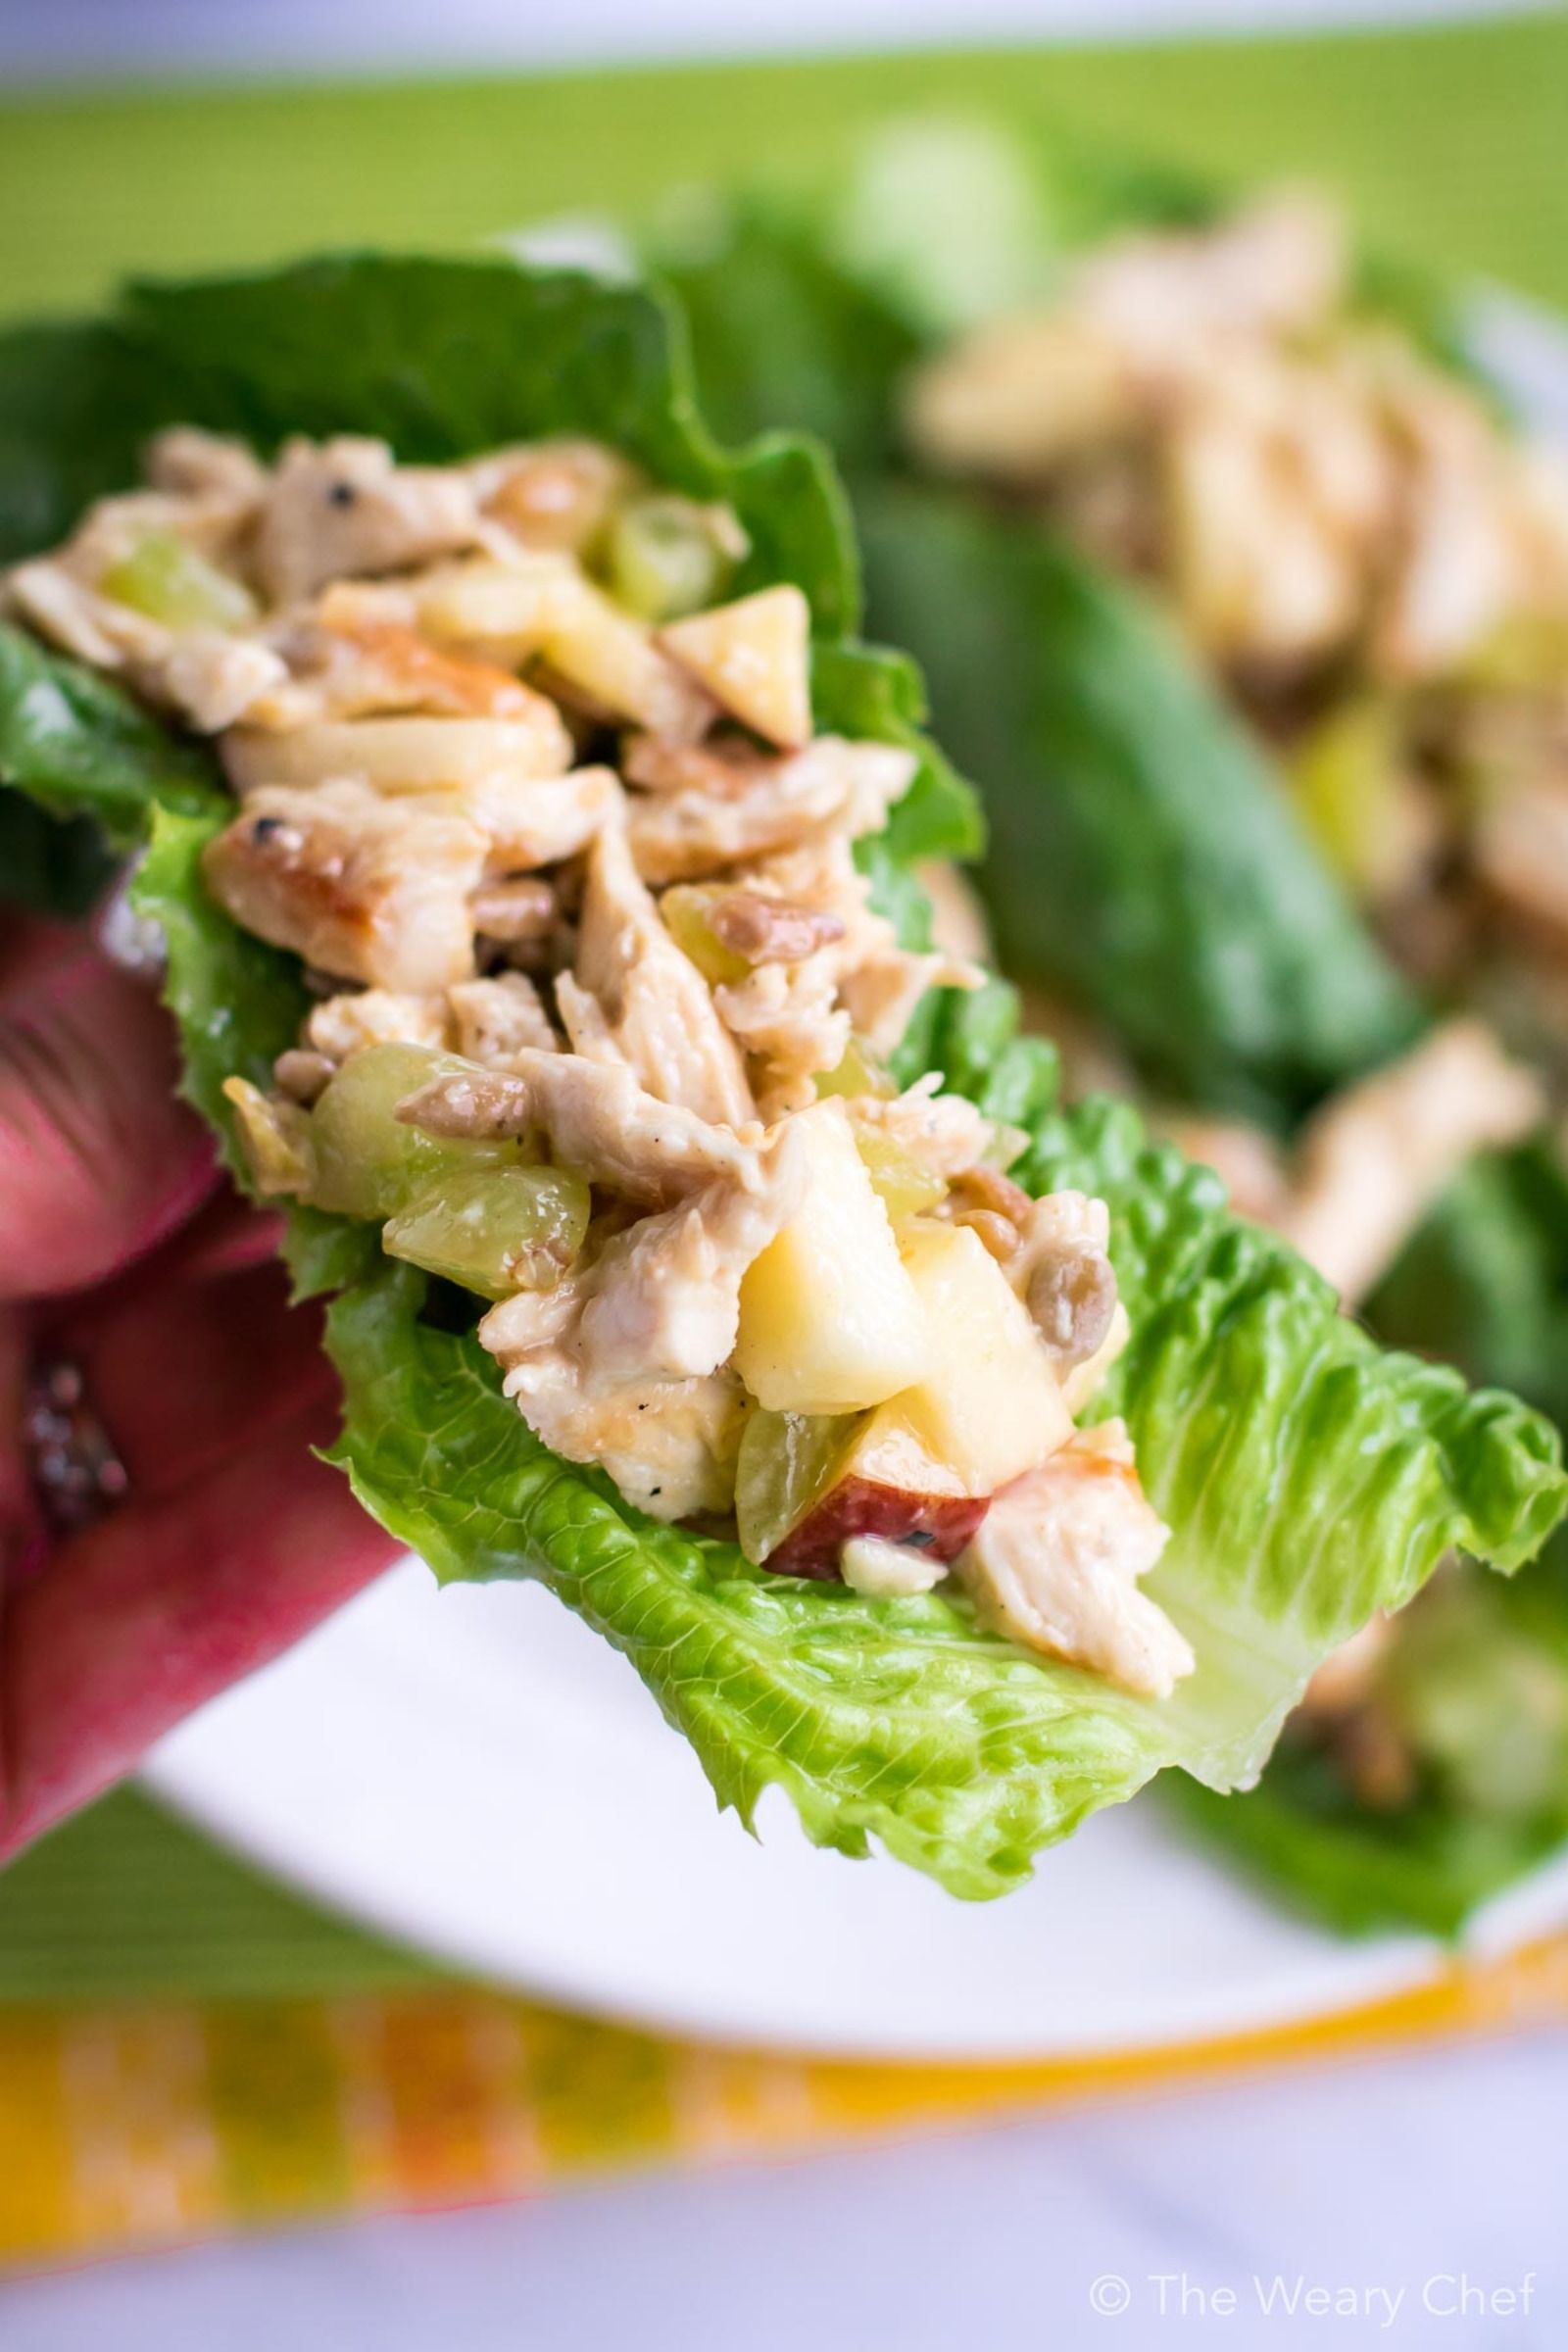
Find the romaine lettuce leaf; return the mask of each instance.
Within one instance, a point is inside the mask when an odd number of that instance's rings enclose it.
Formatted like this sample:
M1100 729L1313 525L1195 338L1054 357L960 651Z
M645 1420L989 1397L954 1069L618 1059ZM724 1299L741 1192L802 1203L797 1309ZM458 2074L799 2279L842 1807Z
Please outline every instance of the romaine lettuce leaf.
M1411 1787L1394 1802L1370 1803L1356 1790L1340 1758L1305 1728L1289 1724L1258 1788L1227 1801L1181 1775L1167 1784L1179 1817L1219 1853L1244 1865L1290 1904L1346 1935L1414 1927L1445 1936L1456 1936L1476 1907L1544 1861L1568 1839L1568 1545L1559 1534L1527 1574L1509 1582L1473 1573L1445 1577L1405 1619L1373 1701L1411 1760Z
M1145 596L1109 577L1033 520L1008 520L952 494L909 483L861 483L857 503L878 627L915 648L928 678L937 723L966 772L981 780L991 841L982 882L1004 970L1056 986L1108 1026L1152 1089L1278 1126L1336 1084L1407 1045L1421 1024L1418 1006L1323 863L1268 763Z
M1398 1642L1373 1685L1373 1703L1412 1760L1409 1793L1380 1806L1363 1801L1331 1745L1288 1730L1258 1788L1223 1807L1191 1783L1171 1784L1170 1795L1207 1842L1245 1864L1295 1905L1348 1934L1410 1925L1454 1936L1473 1909L1568 1841L1568 1543L1559 1533L1527 1575L1507 1583L1475 1575L1445 1579L1400 1625ZM1505 1383L1562 1425L1568 1418L1568 1179L1554 1151L1539 1143L1476 1161L1437 1205L1368 1303L1368 1320L1384 1339L1458 1364L1470 1379Z
M1169 1702L1153 1704L981 1633L961 1603L939 1594L892 1603L751 1570L735 1548L643 1520L601 1477L551 1457L501 1395L496 1368L447 1311L426 1319L422 1279L378 1257L369 1230L325 1217L295 1221L291 1252L303 1287L338 1289L329 1341L346 1388L340 1457L364 1499L445 1577L538 1576L626 1653L699 1754L721 1798L748 1816L765 1786L782 1785L815 1840L859 1853L870 1838L965 1896L998 1894L1027 1876L1033 1854L1170 1763L1225 1788L1252 1777L1310 1666L1374 1607L1398 1605L1452 1544L1509 1569L1542 1542L1568 1502L1553 1433L1507 1396L1467 1394L1457 1375L1379 1351L1283 1245L1226 1215L1214 1178L1146 1145L1134 1114L1108 1103L1062 1109L1050 1049L1018 1040L1008 991L926 1007L920 1057L1030 1136L1019 1173L1033 1187L1078 1183L1111 1201L1115 1258L1137 1336L1104 1399L1130 1418L1152 1494L1177 1531L1152 1587L1199 1645L1201 1669ZM273 438L290 427L390 430L422 456L566 425L613 437L686 486L736 499L759 549L842 619L853 608L853 568L833 547L839 505L819 457L783 443L726 461L696 427L666 312L655 297L505 267L355 262L138 298L125 317L138 381L163 380L174 414ZM148 743L111 688L64 695L67 718L38 731L23 724L34 676L17 650L0 673L0 728L15 779L54 808L102 806L125 821L140 791L150 839L138 902L164 921L191 1097L222 1123L217 1084L235 1067L258 1074L292 1028L302 1001L290 960L242 936L203 893L199 851L223 814L202 756ZM822 722L909 741L919 691L906 663L857 649L825 623L812 678ZM876 853L893 884L905 858L965 843L973 833L962 789L931 755L899 823Z

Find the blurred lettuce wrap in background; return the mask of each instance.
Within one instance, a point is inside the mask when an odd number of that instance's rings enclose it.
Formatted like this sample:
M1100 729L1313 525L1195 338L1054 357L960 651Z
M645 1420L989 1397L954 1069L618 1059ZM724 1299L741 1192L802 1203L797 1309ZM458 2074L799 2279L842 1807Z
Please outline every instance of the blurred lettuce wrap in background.
M1010 1175L1032 1195L1073 1186L1109 1203L1112 1260L1133 1335L1095 1404L1125 1415L1151 1500L1175 1532L1148 1589L1194 1643L1199 1669L1162 1701L1014 1647L946 1592L878 1599L841 1584L758 1571L729 1538L645 1517L603 1475L553 1455L520 1419L473 1330L480 1301L382 1253L376 1221L291 1205L287 1249L302 1292L333 1291L328 1343L346 1390L339 1458L366 1503L445 1579L536 1576L629 1657L726 1802L748 1820L766 1787L782 1786L813 1840L858 1855L871 1840L967 1897L1000 1894L1029 1875L1033 1854L1172 1764L1222 1789L1251 1781L1309 1675L1373 1614L1403 1605L1453 1548L1510 1572L1546 1539L1566 1504L1555 1432L1527 1406L1374 1344L1286 1243L1227 1213L1217 1179L1148 1137L1126 1104L1062 1102L1053 1049L1019 1037L1011 992L928 995L898 1058L904 1075L929 1070L1018 1136ZM827 459L811 442L776 435L726 455L699 422L680 324L660 293L497 262L448 263L347 257L248 277L134 287L103 321L0 338L0 554L13 561L61 537L88 502L131 482L147 435L175 422L240 435L265 454L294 433L380 435L403 461L431 466L556 434L590 435L688 500L726 503L746 534L736 595L793 582L809 601L815 724L912 753L915 780L859 855L906 938L918 944L929 916L913 866L974 850L979 834L967 792L916 730L922 698L911 664L858 643L858 590L846 508ZM134 903L163 927L190 1097L216 1125L240 1181L232 1081L265 1087L311 1001L301 960L240 929L205 887L202 855L235 815L215 756L22 630L0 631L0 773L54 819L96 818L114 845L145 844Z
M1554 1079L1552 941L1545 923L1491 925L1468 881L1469 826L1495 807L1520 747L1495 723L1496 698L1517 682L1555 695L1568 672L1549 631L1509 635L1437 682L1367 689L1333 662L1311 683L1204 656L1148 554L1115 561L1102 542L1128 530L1126 482L1095 482L1102 504L1003 487L975 463L967 479L943 479L911 432L912 385L990 318L1050 317L1085 256L1126 236L1222 223L1246 198L1055 138L933 118L889 125L831 191L768 191L674 213L660 249L690 309L705 397L730 429L809 421L839 441L862 531L871 624L922 662L942 737L980 786L989 823L984 894L1004 969L1050 992L1042 1016L1070 1042L1089 1024L1095 1068L1118 1062L1200 1157L1211 1148L1246 1206L1289 1216L1288 1183L1358 1115L1356 1085L1428 1040L1440 1005L1476 1002ZM1192 1799L1204 1830L1262 1868L1282 1889L1348 1931L1407 1921L1451 1933L1474 1906L1568 1836L1568 1575L1557 1552L1511 1591L1449 1577L1330 1710L1294 1728L1259 1792L1240 1806ZM1562 1423L1568 1200L1557 1145L1544 1135L1506 1151L1479 1151L1359 1304L1381 1336L1517 1388ZM1494 398L1465 341L1463 305L1443 285L1364 252L1353 257L1345 315L1373 351L1410 352L1491 409ZM1443 838L1408 824L1407 745L1430 763L1438 742ZM1040 430L1023 373L1001 396L999 431L1024 447ZM1522 928L1548 985L1523 988L1507 949ZM1451 734L1454 705L1494 722L1475 754ZM757 304L762 287L781 319L776 379ZM1052 414L1086 397L1058 368ZM1381 851L1390 836L1406 861L1392 883Z

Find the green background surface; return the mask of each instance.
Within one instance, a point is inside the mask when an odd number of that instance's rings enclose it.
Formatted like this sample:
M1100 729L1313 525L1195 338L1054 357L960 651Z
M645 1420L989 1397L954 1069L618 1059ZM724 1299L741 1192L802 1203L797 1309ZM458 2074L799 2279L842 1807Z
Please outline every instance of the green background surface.
M1548 13L1414 31L653 71L422 84L8 99L0 108L0 314L80 307L122 273L261 261L320 244L364 242L446 250L551 214L647 215L673 187L724 176L829 172L868 122L900 109L995 110L1022 122L1058 121L1221 175L1303 172L1334 184L1376 241L1451 271L1489 275L1568 307L1568 13ZM120 1793L43 1842L0 1880L0 2002L329 1992L416 1981L422 1965L285 1894L130 1793Z
M1221 174L1302 170L1334 179L1377 237L1436 264L1502 273L1544 297L1568 301L1568 14L1553 12L1427 29L1102 48L590 74L405 85L15 100L0 113L0 303L10 310L79 304L123 269L172 270L269 258L309 245L357 240L444 248L557 211L643 212L671 182L770 170L826 169L867 120L891 109L937 104L1056 117Z

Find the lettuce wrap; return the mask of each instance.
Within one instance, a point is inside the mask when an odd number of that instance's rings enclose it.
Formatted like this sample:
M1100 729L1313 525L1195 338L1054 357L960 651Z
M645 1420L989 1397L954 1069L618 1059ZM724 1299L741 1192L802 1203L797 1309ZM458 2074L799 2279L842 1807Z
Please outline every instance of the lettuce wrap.
M982 124L928 121L891 126L830 189L758 193L671 221L662 250L692 313L705 395L731 429L806 421L834 434L848 469L866 553L872 620L922 660L944 736L982 788L990 830L984 889L1004 969L1054 990L1104 1027L1152 1095L1293 1139L1316 1103L1407 1048L1431 1023L1419 992L1379 941L1269 752L1152 598L1089 557L1060 527L925 475L903 431L905 391L921 360L988 318L1050 303L1077 255L1117 234L1215 222L1235 194L1048 133L1028 141ZM1215 1845L1241 1854L1283 1893L1347 1932L1412 1923L1444 1933L1568 1837L1568 1592L1559 1548L1514 1589L1475 1582L1446 1590L1379 1669L1371 1690L1417 1764L1396 1801L1364 1803L1339 1761L1309 1738L1289 1738L1257 1794L1232 1806L1186 1783L1175 1791ZM1439 1202L1363 1308L1381 1336L1518 1389L1562 1425L1561 1331L1568 1281L1568 1195L1555 1150L1535 1141L1510 1153L1484 1153ZM1352 299L1365 321L1396 328L1458 383L1489 389L1466 346L1463 307L1449 289L1362 250ZM760 285L787 319L778 370L755 311Z
M452 1293L382 1253L375 1223L291 1207L286 1250L301 1294L332 1292L327 1342L344 1386L344 1426L335 1454L367 1506L446 1581L537 1577L625 1654L744 1822L770 1784L785 1789L812 1840L858 1856L876 1844L964 1897L999 1895L1028 1878L1034 1854L1170 1765L1220 1790L1250 1783L1313 1668L1375 1611L1401 1607L1452 1548L1508 1573L1539 1549L1568 1504L1556 1435L1541 1415L1446 1368L1381 1349L1287 1245L1228 1213L1214 1175L1149 1140L1132 1109L1107 1101L1064 1105L1051 1048L1019 1037L1011 992L928 996L901 1054L1020 1135L1011 1176L1031 1194L1074 1186L1109 1203L1112 1261L1133 1333L1096 1406L1126 1416L1150 1498L1174 1534L1149 1589L1198 1650L1199 1670L1164 1700L1144 1699L1089 1672L1023 1653L946 1592L889 1598L751 1567L733 1541L645 1517L603 1475L553 1456L521 1421ZM973 852L979 831L970 796L920 735L920 682L908 661L860 646L856 562L837 477L813 443L776 434L727 455L698 421L684 333L663 294L503 264L349 257L243 278L133 287L105 320L16 332L0 341L0 555L14 560L60 537L87 502L128 482L146 435L174 421L242 436L265 454L293 432L378 434L406 460L434 464L528 437L585 433L633 459L668 489L732 507L750 542L736 590L793 582L809 599L816 723L916 753L916 779L861 858L910 941L928 920L913 862ZM202 853L234 813L211 750L151 718L116 688L10 627L0 634L0 777L56 820L92 819L118 849L141 848L133 897L168 941L167 998L184 1040L185 1087L244 1182L227 1081L265 1082L310 1001L300 960L240 930L204 887Z

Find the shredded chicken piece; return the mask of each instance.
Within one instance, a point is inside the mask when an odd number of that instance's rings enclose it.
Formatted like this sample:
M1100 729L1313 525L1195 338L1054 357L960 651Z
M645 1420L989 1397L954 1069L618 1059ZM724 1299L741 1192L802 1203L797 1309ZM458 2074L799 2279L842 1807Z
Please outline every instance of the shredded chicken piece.
M627 1067L589 1060L577 1054L521 1052L510 1073L439 1078L399 1106L398 1116L436 1135L487 1138L520 1136L542 1127L557 1162L643 1206L666 1206L714 1177L728 1177L749 1188L758 1182L757 1129L741 1135L643 1092Z
M480 1325L480 1341L506 1369L505 1389L543 1441L571 1458L603 1462L627 1497L662 1519L726 1509L732 1502L739 1398L721 1370L735 1348L741 1284L745 1271L799 1207L806 1184L806 1152L800 1132L786 1125L759 1157L757 1184L750 1190L724 1178L612 1239L589 1268L566 1277L542 1309L526 1294L493 1308Z
M642 1219L609 1243L588 1278L578 1343L588 1374L608 1381L633 1367L678 1378L706 1375L726 1363L736 1345L741 1281L748 1267L801 1206L808 1173L808 1146L800 1128L785 1122L759 1152L756 1183L748 1188L726 1178L654 1216Z
M1005 482L1032 482L1068 458L1132 432L1140 419L1137 385L1123 356L1100 324L1065 312L993 319L915 372L906 394L906 427L912 446L937 466L956 472L981 474Z
M217 734L251 714L255 708L274 696L286 677L286 668L272 649L252 639L232 636L217 630L188 630L173 641L155 680L143 678L144 688L169 704L198 733Z
M475 488L487 512L497 516L521 543L530 548L578 554L599 535L619 502L637 485L636 470L616 454L594 442L565 437L488 456L469 469Z
M101 594L61 560L42 558L15 566L6 576L6 603L21 618L60 649L93 668L115 672L133 664L156 677L172 646L171 631L130 608Z
M851 1106L857 1124L877 1130L932 1174L951 1180L978 1167L995 1144L995 1124L964 1097L940 1094L934 1074L896 1097L857 1097Z
M439 994L398 994L384 987L338 993L314 1005L304 1024L306 1046L336 1066L367 1047L386 1043L410 1043L438 1050L449 1043L449 1022L446 1000Z
M610 823L598 834L589 855L574 973L557 979L557 1004L575 1053L597 1059L613 1058L625 1063L648 1093L714 1121L741 1128L757 1115L740 1054L716 1012L709 985L666 931L654 900L638 874L623 827Z
M1400 455L1403 476L1396 544L1387 567L1388 582L1369 652L1374 668L1397 681L1442 675L1488 640L1513 610L1528 604L1527 554L1514 500L1520 454L1502 439L1478 400L1426 367L1411 364L1382 385L1387 421Z
M1344 284L1344 232L1326 210L1309 197L1269 198L1216 228L1127 237L1112 241L1084 262L1053 309L990 321L916 372L908 397L908 424L915 445L941 466L1027 483L1084 452L1111 447L1174 411L1195 380L1211 385L1256 354L1261 337L1295 332L1321 319Z
M1449 1182L1477 1152L1518 1142L1541 1121L1545 1107L1539 1080L1505 1055L1486 1024L1467 1018L1450 1021L1403 1058L1334 1099L1308 1125L1299 1148L1295 1185L1279 1227L1350 1304L1364 1295Z
M589 1382L573 1347L574 1319L581 1309L581 1295L570 1275L552 1291L519 1294L487 1315L480 1327L481 1341L507 1369L504 1387L540 1442L567 1460L599 1463L631 1504L666 1521L726 1511L733 1502L736 1459L747 1416L747 1396L738 1376L726 1370L688 1379L665 1379L650 1373L602 1385Z
M1171 421L1166 448L1171 585L1178 607L1199 641L1221 660L1288 663L1319 659L1348 641L1364 620L1370 594L1369 558L1389 528L1393 497L1391 467L1375 427L1354 400L1321 376L1266 352L1227 356L1201 382L1195 382Z
M906 793L914 773L913 756L895 747L823 736L792 756L700 754L684 770L690 782L658 785L629 799L628 831L639 870L653 886L705 877L793 847L823 824L832 823L853 838L881 827L890 807ZM627 757L626 775L633 783L683 771L645 744Z
M61 649L94 668L124 676L138 691L202 732L218 732L273 696L287 681L287 666L271 649L252 638L212 628L191 628L177 633L129 606L102 594L64 561L42 559L16 567L6 579L6 602L23 619Z
M544 699L502 666L432 646L408 620L346 615L329 622L323 616L286 623L272 641L286 662L296 691L277 699L270 715L274 723L301 724L314 719L341 720L405 711L454 716L531 717L545 723Z
M1219 335L1301 332L1323 323L1345 294L1349 251L1344 218L1313 190L1282 188L1268 193L1216 225L1131 235L1112 241L1083 263L1068 300L1128 349L1158 355Z
M319 444L297 438L285 444L268 488L255 537L253 563L261 585L274 605L298 604L333 578L396 571L472 547L478 538L480 517L472 487L461 472L450 469L397 466L386 443L345 435Z
M488 1067L510 1069L523 1051L556 1052L559 1043L543 1002L533 982L521 973L510 971L492 977L459 983L449 991L447 1000L457 1034L457 1050L463 1056Z
M322 971L408 995L436 991L472 973L470 895L482 871L488 847L484 834L465 816L413 798L387 800L361 783L344 781L302 790L271 786L252 793L242 813L205 850L202 868L213 894L243 927L298 955Z
M760 1116L769 1121L808 1106L815 1098L815 1075L840 1064L852 1039L852 1014L838 1004L839 980L836 961L830 950L794 964L770 963L758 966L742 980L717 986L712 1001L728 1031L751 1058L752 1083Z
M48 558L17 566L4 580L3 604L59 648L92 667L121 676L148 700L169 710L199 733L219 733L290 692L288 665L273 649L257 638L213 627L191 627L177 632L123 603L102 594L66 560Z
M474 895L470 906L477 933L509 946L523 946L549 939L561 918L555 887L540 876L515 874L484 884Z
M1027 1472L996 1495L979 1529L956 1563L956 1573L971 1592L982 1620L1027 1645L1091 1669L1132 1690L1163 1698L1196 1662L1189 1643L1160 1608L1138 1590L1138 1580L1156 1565L1170 1534L1144 1496L1123 1424L1115 1420L1080 1434L1040 1468Z
M971 987L979 976L974 967L938 956L917 956L900 949L892 923L869 906L870 885L856 867L850 832L841 820L815 825L793 847L743 870L746 888L833 916L842 926L842 935L795 965L764 964L714 991L714 1003L729 1029L753 1058L753 1084L761 1109L769 1119L803 1107L814 1098L816 1073L837 1067L857 1028L875 1052L889 1051L901 1038L909 1012L927 987L947 982Z
M840 994L854 1029L875 1054L890 1055L899 1045L921 999L934 987L971 991L984 985L984 974L973 964L955 960L939 951L916 955L892 944L881 954L868 956L843 975Z
M268 471L244 442L188 426L174 426L156 435L147 450L147 478L158 491L183 498L223 500L239 513L253 512L267 491Z
M1483 810L1474 839L1475 861L1483 881L1511 910L1541 930L1555 948L1568 948L1568 767L1564 771L1519 782Z

